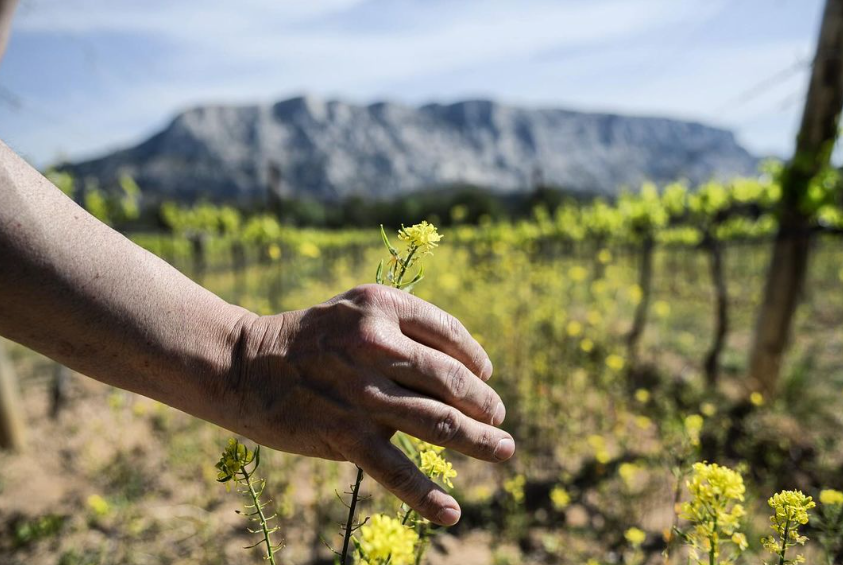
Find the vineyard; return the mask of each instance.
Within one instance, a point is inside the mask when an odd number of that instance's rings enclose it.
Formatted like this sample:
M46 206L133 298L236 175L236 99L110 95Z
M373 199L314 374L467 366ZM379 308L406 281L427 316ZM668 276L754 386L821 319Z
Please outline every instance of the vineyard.
M462 520L453 528L427 528L425 563L686 563L693 554L704 562L756 563L803 554L809 563L843 563L843 301L840 178L834 169L816 176L797 205L807 224L805 235L780 230L781 170L770 165L760 177L694 187L647 185L612 202L566 203L555 209L538 207L528 221L463 223L467 210L454 206L447 218L433 218L442 236L414 293L458 317L487 350L496 367L492 383L508 407L503 427L516 438L517 454L510 462L493 467L449 451L442 454L453 467L430 467L463 506ZM78 377L12 343L7 347L19 377L29 426L26 453L2 456L0 555L6 563L261 563L260 550L243 551L257 540L245 529L239 497L218 483L220 454L230 436L223 430L155 402ZM387 256L377 225L337 232L283 226L271 215L244 216L233 208L201 204L187 208L165 203L159 213L167 233L128 232L132 239L229 301L263 314L309 307L357 285L375 281L378 264ZM260 476L264 478L266 513L271 516L277 563L333 563L342 542L354 466L260 449ZM748 376L774 240L807 236L810 256L787 351L778 375ZM369 563L412 563L415 558L396 542L378 559L390 519L406 515L399 502L368 477L362 484L358 510L360 547L369 549ZM122 195L87 197L88 210L102 218L131 226L136 188L130 182ZM799 506L812 517L783 532L770 530L770 516ZM774 493L799 489L818 504L782 497L767 502ZM730 488L711 496L720 479Z

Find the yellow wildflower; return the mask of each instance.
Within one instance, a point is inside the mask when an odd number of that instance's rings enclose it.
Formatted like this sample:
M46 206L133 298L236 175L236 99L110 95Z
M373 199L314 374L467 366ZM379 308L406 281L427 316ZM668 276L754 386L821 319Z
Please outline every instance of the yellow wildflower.
M756 391L751 393L749 398L751 403L755 406L759 407L764 404L764 398L761 393Z
M843 505L843 492L831 489L825 489L820 492L819 499L822 504L832 506L839 505Z
M744 533L736 532L731 536L731 540L734 544L738 546L741 551L744 551L748 546L748 541Z
M570 495L564 487L556 486L551 490L550 497L553 505L556 510L561 511L570 505L571 499Z
M415 560L415 547L418 540L418 535L415 530L402 524L400 520L378 513L360 528L361 538L359 542L359 546L364 558L363 562L369 565L380 565L388 561L393 565L411 565Z
M410 245L416 247L424 253L430 253L438 244L442 237L437 231L436 227L425 220L420 223L409 227L402 226L398 234L399 239L406 242Z
M635 399L639 402L643 404L647 403L650 399L651 395L649 391L642 388L635 391Z
M624 535L627 541L634 547L639 547L646 539L646 533L640 529L635 527L630 527L632 528L627 529Z
M694 551L702 549L715 559L719 559L719 553L724 542L730 541L740 548L743 539L739 536L734 537L745 514L745 509L741 503L744 499L745 487L742 477L738 472L716 464L695 463L692 468L692 474L686 485L691 495L691 500L681 505L681 517L691 522L695 528L686 535Z
M692 445L698 446L700 442L700 434L704 425L704 420L702 416L698 414L688 415L684 420L684 429L689 438Z
M429 477L435 479L440 478L445 485L451 488L454 486L450 479L457 476L457 471L453 467L451 463L447 461L436 452L431 450L421 452L421 470Z
M571 320L566 327L567 334L572 337L575 337L582 333L582 324L575 320Z
M594 344L592 340L588 338L584 338L580 343L580 347L583 352L588 353L592 351L594 346Z
M101 496L97 494L93 494L88 497L86 502L89 509L96 515L101 517L107 515L110 510L110 506L106 500Z
M619 371L623 369L625 365L625 360L619 355L615 354L611 354L606 357L605 363L611 370Z
M778 537L770 536L762 539L762 545L773 554L781 556L781 563L801 563L804 559L800 554L790 560L785 558L788 548L798 545L804 545L807 540L806 536L800 536L798 530L799 526L807 524L809 520L809 510L817 506L811 497L804 495L801 491L791 490L777 493L768 500L768 505L773 509L774 513L770 518L772 529L777 533Z
M524 489L526 480L524 475L519 474L512 478L504 481L504 490L510 494L516 503L521 503L524 499Z

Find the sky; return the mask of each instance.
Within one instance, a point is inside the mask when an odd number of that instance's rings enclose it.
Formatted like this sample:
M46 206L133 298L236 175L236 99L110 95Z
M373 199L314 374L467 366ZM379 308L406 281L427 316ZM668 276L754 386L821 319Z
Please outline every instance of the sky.
M802 109L823 3L819 0L306 0L20 0L6 57L0 62L0 138L39 168L59 160L87 158L132 145L161 129L180 111L198 105L267 103L303 94L364 104L383 100L411 104L487 98L510 104L688 119L731 129L746 148L760 156L789 156Z

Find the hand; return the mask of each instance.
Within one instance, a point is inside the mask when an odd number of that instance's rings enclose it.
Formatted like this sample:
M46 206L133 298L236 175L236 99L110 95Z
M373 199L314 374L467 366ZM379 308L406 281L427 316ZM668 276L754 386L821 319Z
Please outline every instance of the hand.
M262 444L279 450L330 459L351 461L426 518L443 525L456 524L461 513L457 502L430 480L389 440L398 429L428 442L453 449L476 458L494 462L508 460L515 450L513 437L497 428L506 415L500 397L485 383L492 375L492 364L482 348L456 319L426 302L407 293L384 286L368 285L355 288L311 309L252 319L244 324L236 343L227 406L237 408L233 429Z

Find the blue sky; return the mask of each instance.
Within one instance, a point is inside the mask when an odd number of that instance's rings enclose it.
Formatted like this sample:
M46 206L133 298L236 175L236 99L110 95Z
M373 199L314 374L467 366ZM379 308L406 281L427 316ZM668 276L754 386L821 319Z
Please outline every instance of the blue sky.
M0 66L0 137L39 167L61 158L84 158L137 142L166 124L179 111L198 104L268 102L304 93L365 103L383 99L412 104L483 97L514 104L685 118L734 129L742 143L758 155L787 155L793 146L822 8L821 0L243 0L236 2L187 0L21 0L8 50Z

